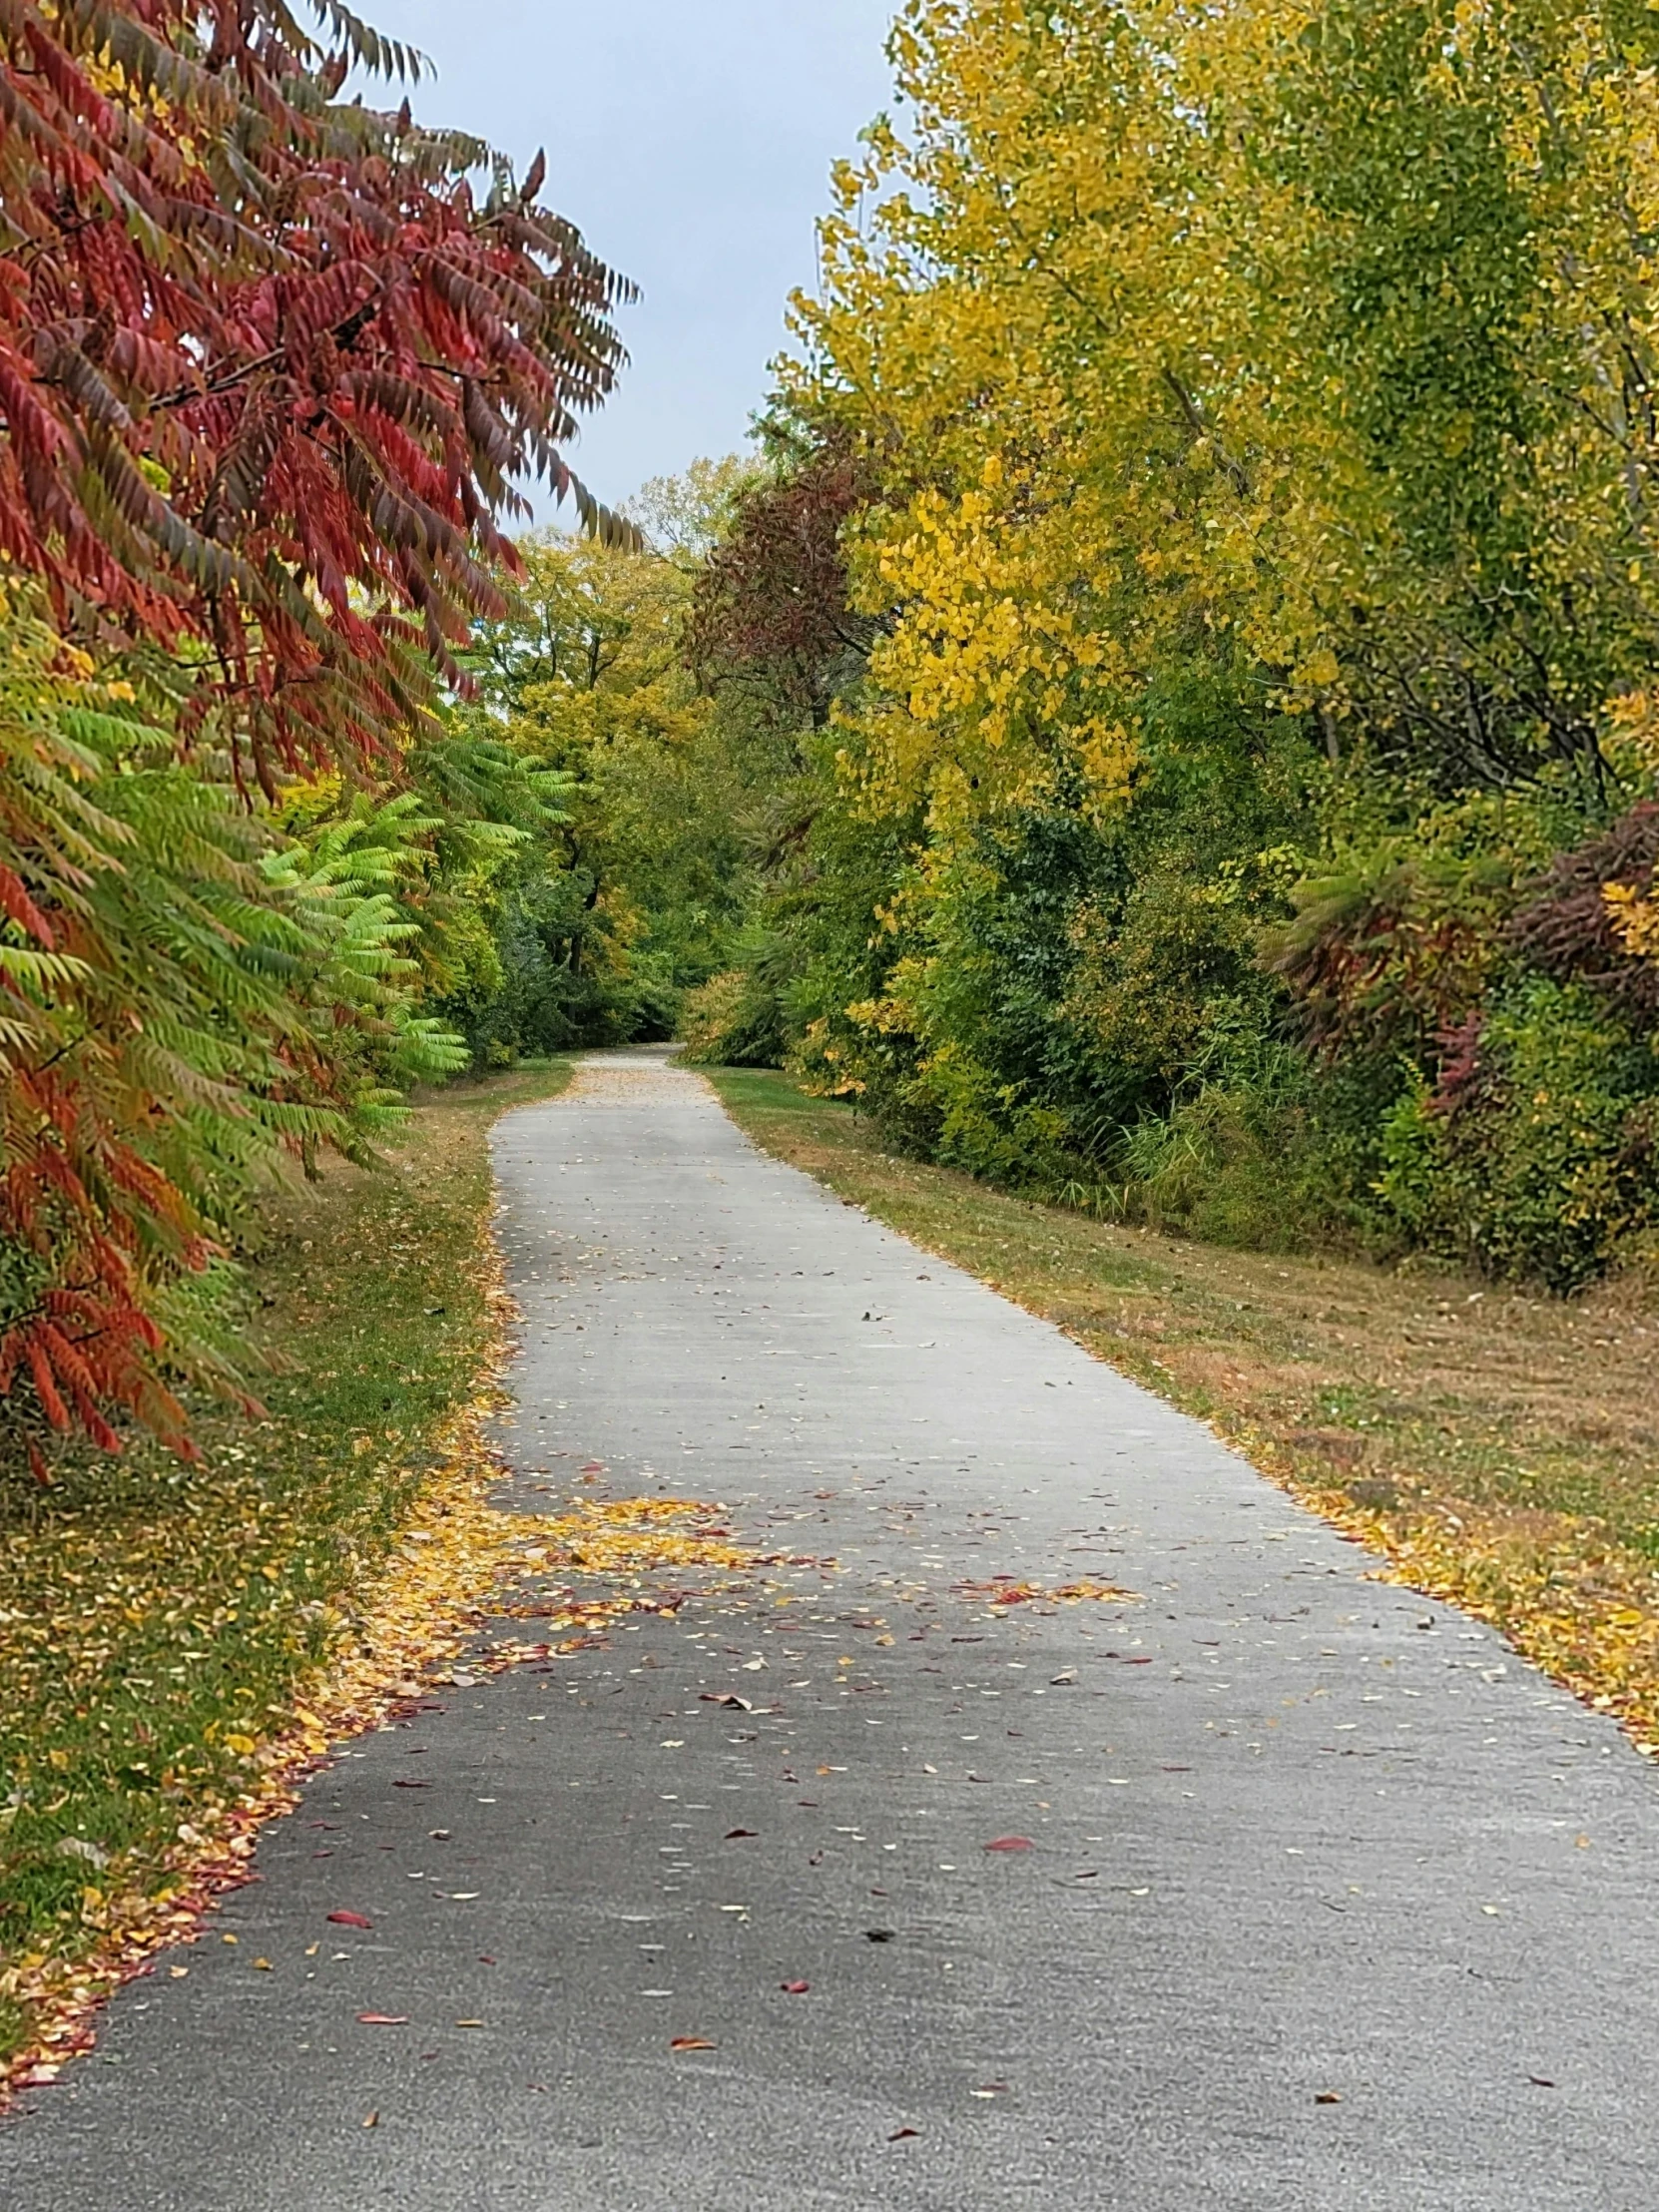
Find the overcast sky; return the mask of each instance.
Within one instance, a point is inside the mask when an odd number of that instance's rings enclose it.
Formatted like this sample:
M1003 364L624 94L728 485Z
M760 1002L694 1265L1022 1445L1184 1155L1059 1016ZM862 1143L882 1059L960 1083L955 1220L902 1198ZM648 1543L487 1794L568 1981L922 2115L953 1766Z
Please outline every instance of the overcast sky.
M855 151L857 133L891 98L883 45L893 0L356 0L375 28L416 45L436 65L437 77L412 95L421 119L475 130L513 157L521 175L539 145L548 155L545 200L577 223L595 251L642 285L645 297L621 317L632 361L617 395L587 426L570 462L600 499L615 505L649 478L742 446L750 413L763 401L791 287L813 282L815 219L825 211L830 162Z

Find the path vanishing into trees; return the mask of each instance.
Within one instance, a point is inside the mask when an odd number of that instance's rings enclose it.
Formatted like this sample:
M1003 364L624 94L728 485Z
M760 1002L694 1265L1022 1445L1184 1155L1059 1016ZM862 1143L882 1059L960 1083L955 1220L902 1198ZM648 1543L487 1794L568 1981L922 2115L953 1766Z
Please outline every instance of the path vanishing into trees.
M262 1844L261 1882L226 1902L224 1932L123 1993L93 2054L0 2131L0 2201L12 2212L886 2212L1130 2206L1137 2212L1647 2212L1654 2174L1659 1785L1622 1738L1460 1614L1369 1577L1374 1561L1294 1505L1209 1434L982 1287L752 1148L697 1077L648 1052L592 1056L562 1100L512 1113L497 1128L503 1241L523 1314L509 1503L536 1512L579 1494L718 1498L732 1533L776 1560L617 1626L604 1645L439 1694L440 1709L354 1745ZM992 1606L998 1576L1039 1588L1116 1584L1137 1594Z

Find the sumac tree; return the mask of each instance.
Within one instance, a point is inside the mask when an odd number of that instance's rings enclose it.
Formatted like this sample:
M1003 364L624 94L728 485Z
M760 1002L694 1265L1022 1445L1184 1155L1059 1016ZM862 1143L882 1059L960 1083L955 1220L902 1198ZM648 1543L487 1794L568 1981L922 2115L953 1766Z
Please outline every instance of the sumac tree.
M390 973L398 959L376 887L262 872L258 812L298 769L334 766L388 786L441 691L465 684L457 657L475 617L501 615L516 556L501 527L525 506L519 484L539 474L603 537L633 537L570 476L559 447L612 386L623 357L611 310L630 290L540 199L541 157L521 183L481 142L342 95L348 78L417 78L420 62L332 0L314 0L308 27L280 0L3 0L0 34L0 644L10 650L0 710L0 1446L43 1472L50 1436L78 1428L110 1447L133 1416L189 1448L184 1414L166 1380L193 1367L179 1294L223 1249L228 1189L278 1147L350 1140L364 1084L328 1040L361 1037L368 984L339 966L333 910L351 898L352 957Z

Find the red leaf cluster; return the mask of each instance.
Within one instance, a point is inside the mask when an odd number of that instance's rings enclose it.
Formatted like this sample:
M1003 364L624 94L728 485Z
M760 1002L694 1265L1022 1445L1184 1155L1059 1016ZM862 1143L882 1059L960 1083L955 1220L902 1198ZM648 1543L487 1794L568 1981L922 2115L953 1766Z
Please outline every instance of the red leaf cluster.
M1599 993L1635 1024L1646 1029L1659 1019L1659 966L1627 954L1614 929L1603 891L1608 882L1622 883L1645 895L1650 892L1659 855L1659 803L1639 802L1606 830L1557 856L1531 888L1531 897L1509 924L1506 938L1531 964L1560 982L1576 981Z
M481 142L339 97L347 75L418 77L420 63L332 0L313 0L314 34L278 0L0 0L0 557L9 621L47 591L58 634L143 683L156 716L271 794L300 764L397 758L413 722L456 668L472 619L504 612L499 573L516 565L500 521L526 511L515 484L539 473L604 535L632 537L569 475L558 448L610 388L624 357L611 312L631 292L538 198L540 158L520 186ZM177 951L93 914L95 884L129 878L138 846L123 825L95 824L82 788L85 766L42 721L0 746L0 1396L41 1479L52 1433L78 1427L111 1449L124 1412L188 1450L182 1409L159 1381L158 1288L210 1259L200 1168L166 1149L190 1084L230 1116L247 1112L234 1087L170 1055L165 983L144 980ZM334 1074L278 1025L265 1108L328 1097ZM212 905L180 915L179 943L237 940ZM174 824L187 855L198 832Z
M604 397L623 357L609 309L629 289L591 255L568 224L534 204L541 163L517 191L501 166L482 200L467 174L488 157L480 143L335 98L350 66L407 72L418 63L336 7L323 11L333 46L308 38L279 0L94 0L50 10L10 0L0 12L0 200L13 238L0 270L0 553L49 579L65 626L156 646L192 665L194 712L230 709L225 728L267 784L283 764L390 746L478 615L502 611L489 564L513 561L495 516L520 509L512 479L539 472L605 523L558 456L579 411Z
M874 491L874 472L839 434L830 434L787 476L758 487L741 498L734 526L714 551L699 582L689 640L690 655L707 682L762 671L802 716L822 723L848 660L867 653L875 626L849 607L841 528Z

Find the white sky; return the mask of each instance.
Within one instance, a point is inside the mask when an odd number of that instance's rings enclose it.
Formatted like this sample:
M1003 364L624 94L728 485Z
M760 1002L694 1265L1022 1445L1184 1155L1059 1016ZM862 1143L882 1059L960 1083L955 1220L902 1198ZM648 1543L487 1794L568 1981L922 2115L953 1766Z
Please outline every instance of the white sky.
M618 392L566 457L597 496L615 506L647 479L738 448L768 387L767 362L780 349L787 292L814 279L814 221L826 210L831 160L855 152L857 131L891 100L883 40L896 0L354 0L375 28L415 45L437 66L437 80L416 87L411 100L420 119L476 131L512 157L521 175L539 145L548 155L545 201L576 222L596 252L643 286L643 300L620 317L632 360Z

